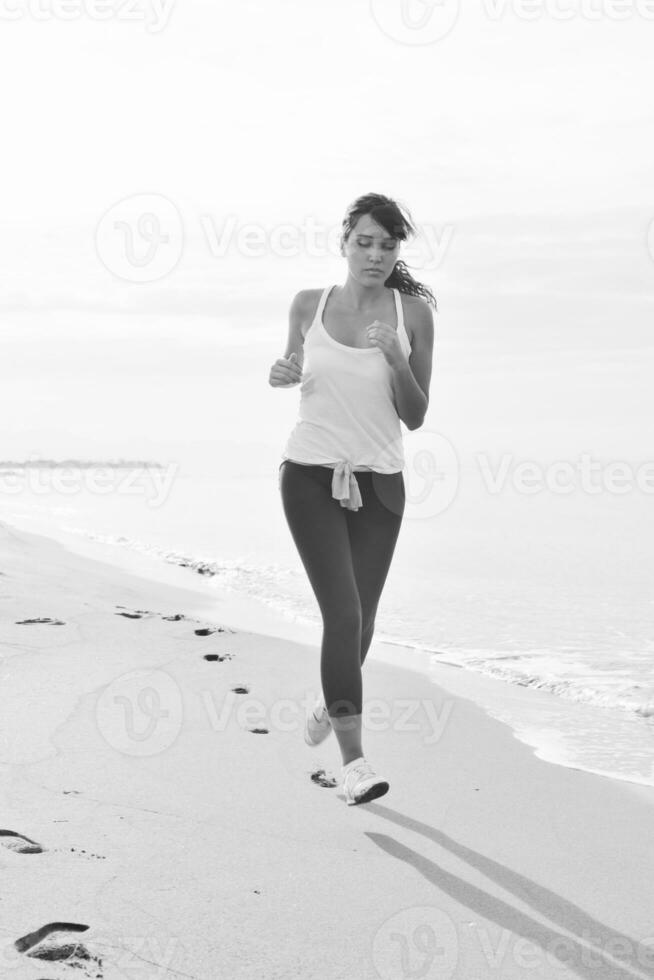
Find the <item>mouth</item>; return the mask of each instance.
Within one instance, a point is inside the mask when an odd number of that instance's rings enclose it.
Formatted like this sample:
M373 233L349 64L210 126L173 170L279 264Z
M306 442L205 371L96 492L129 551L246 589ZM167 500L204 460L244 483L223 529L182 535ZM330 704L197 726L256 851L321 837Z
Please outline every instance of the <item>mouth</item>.
M381 275L383 270L379 269L366 269L364 271L370 274L374 274Z

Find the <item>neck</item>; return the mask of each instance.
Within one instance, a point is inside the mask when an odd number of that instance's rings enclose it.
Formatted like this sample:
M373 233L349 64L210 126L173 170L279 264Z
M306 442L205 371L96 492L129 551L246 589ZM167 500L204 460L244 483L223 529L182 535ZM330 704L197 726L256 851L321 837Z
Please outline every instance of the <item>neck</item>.
M364 311L377 305L388 289L381 283L369 286L365 285L348 276L347 282L341 288L341 297L344 303L355 310Z

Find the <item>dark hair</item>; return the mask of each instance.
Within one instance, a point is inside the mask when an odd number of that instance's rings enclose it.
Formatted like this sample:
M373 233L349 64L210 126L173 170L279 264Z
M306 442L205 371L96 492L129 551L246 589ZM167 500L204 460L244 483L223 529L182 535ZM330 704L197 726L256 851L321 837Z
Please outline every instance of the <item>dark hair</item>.
M349 206L342 224L343 228L341 242L344 243L361 217L368 214L394 238L405 241L409 235L415 235L416 231L407 208L402 209L393 199L380 194L370 193L358 198ZM414 279L404 261L398 259L390 275L385 281L385 285L390 288L396 288L405 294L422 297L436 309L437 305L435 297L430 288Z

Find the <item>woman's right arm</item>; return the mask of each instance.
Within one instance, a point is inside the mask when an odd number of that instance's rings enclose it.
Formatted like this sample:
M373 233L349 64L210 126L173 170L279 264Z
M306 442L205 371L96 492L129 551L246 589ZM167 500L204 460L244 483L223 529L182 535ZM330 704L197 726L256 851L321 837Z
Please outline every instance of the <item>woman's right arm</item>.
M306 314L306 301L308 290L301 290L293 299L289 312L289 327L287 343L284 357L277 359L271 367L269 377L269 385L276 387L289 387L300 383L302 376L302 367L304 358L302 328Z

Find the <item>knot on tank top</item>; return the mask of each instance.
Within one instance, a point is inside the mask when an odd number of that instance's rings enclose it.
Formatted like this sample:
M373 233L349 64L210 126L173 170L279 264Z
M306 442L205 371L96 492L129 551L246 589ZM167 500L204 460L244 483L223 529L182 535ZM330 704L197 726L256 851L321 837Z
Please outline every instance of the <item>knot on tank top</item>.
M346 460L338 462L335 466L332 481L332 497L340 501L341 506L354 511L358 510L363 504L358 483L353 471L353 464Z

